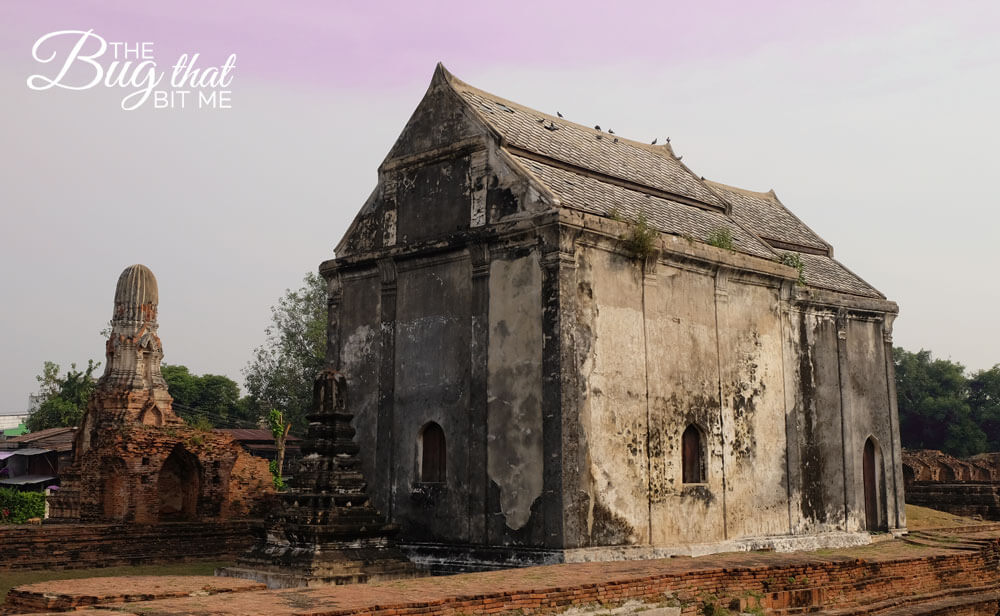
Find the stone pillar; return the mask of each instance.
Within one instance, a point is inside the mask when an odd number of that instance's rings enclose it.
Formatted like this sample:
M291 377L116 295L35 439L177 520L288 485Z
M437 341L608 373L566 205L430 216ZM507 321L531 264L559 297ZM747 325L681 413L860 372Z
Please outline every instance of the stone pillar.
M543 487L544 545L550 548L580 547L586 534L587 499L580 482L581 461L580 438L578 370L575 361L576 266L574 241L567 230L555 223L544 230L541 261L542 277L542 374Z
M845 309L839 309L836 319L841 421L844 476L844 517L845 531L855 531L864 530L863 508L859 517L859 509L856 468L862 451L855 442L856 431L853 427L855 409L846 404L847 398L844 393L850 391L850 377L848 357L848 324L849 318Z
M375 483L385 488L386 500L384 511L387 521L393 519L395 473L393 471L395 460L394 426L395 380L395 341L396 319L397 277L396 263L390 258L384 258L377 262L381 282L380 315L380 362L378 383L377 436L375 458Z
M488 497L489 480L487 466L488 444L488 366L490 251L486 244L469 245L469 253L472 264L472 288L470 366L470 388L469 403L471 416L469 426L469 496L468 511L470 543L488 543Z
M892 314L886 314L883 324L883 337L887 390L887 396L891 441L889 448L891 452L891 472L887 488L892 490L892 497L886 500L894 504L895 516L889 520L890 527L901 529L906 527L905 503L904 498L904 481L902 471L902 456L899 423L897 395L893 354L893 326L896 315Z

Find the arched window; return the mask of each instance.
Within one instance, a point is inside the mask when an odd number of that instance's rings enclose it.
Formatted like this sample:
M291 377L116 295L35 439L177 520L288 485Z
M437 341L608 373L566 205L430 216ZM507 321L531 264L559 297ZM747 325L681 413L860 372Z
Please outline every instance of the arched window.
M682 436L682 483L705 483L704 449L700 430L693 424L687 427Z
M446 445L444 432L436 422L429 422L421 429L419 441L419 458L420 464L419 473L420 481L427 483L442 483L446 481Z

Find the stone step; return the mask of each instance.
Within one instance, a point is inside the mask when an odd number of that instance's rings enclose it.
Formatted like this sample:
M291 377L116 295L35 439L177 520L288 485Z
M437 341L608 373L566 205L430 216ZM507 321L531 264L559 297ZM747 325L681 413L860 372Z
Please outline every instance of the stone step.
M952 614L951 610L966 605L973 606L982 603L992 601L1000 602L1000 585L993 584L985 586L974 586L953 588L914 595L904 595L833 610L814 610L826 616L929 616L933 614ZM996 613L995 608L991 613Z
M888 605L908 601L913 595L906 595L908 577L896 575L870 577L856 582L847 582L800 589L790 589L764 594L763 604L768 606L768 614L785 615L812 613L820 611L821 605L834 603L846 614L867 614L872 606L884 603ZM968 586L928 593L925 596L934 596L938 593L963 593L993 588L993 586L975 587L971 582ZM935 572L944 579L964 572L960 568L941 570ZM850 600L840 600L840 596L855 596ZM773 607L780 604L784 607Z

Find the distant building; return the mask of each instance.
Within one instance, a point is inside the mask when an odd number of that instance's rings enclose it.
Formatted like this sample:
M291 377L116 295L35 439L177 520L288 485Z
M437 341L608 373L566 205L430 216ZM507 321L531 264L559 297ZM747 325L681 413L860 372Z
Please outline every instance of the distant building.
M73 440L76 427L61 427L48 429L9 438L0 442L0 487L16 487L20 489L38 490L53 485L58 485L60 472L71 463Z
M14 429L26 421L30 413L26 411L15 410L17 411L0 411L0 431L4 431Z
M215 432L222 433L229 435L249 453L255 456L271 460L275 460L277 456L277 450L272 433L268 430L262 429L216 429ZM294 468L294 463L300 456L300 438L289 435L286 440L286 447L282 475L289 476Z

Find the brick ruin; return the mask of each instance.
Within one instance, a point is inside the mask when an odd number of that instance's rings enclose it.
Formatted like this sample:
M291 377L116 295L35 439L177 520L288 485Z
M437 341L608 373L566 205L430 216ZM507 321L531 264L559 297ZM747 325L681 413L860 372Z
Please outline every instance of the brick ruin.
M960 459L938 450L904 450L903 455L903 472L906 488L906 503L928 507L958 515L994 520L1000 520L1000 453L985 453L966 459Z
M75 437L73 463L62 475L62 489L49 499L50 521L73 521L148 524L176 521L225 520L260 516L274 491L266 461L247 454L229 435L194 429L172 411L172 399L159 369L164 350L157 332L158 288L152 272L141 264L127 267L119 278L115 294L111 333L106 348L106 369L90 399L81 426Z

